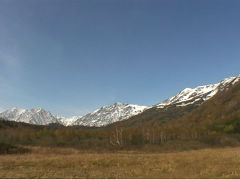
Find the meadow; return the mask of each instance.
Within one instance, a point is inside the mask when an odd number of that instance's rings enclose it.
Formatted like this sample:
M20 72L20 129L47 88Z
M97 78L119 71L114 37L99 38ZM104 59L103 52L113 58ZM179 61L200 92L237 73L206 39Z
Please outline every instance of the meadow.
M118 122L105 127L97 128L74 126L65 127L58 124L50 124L46 126L34 125L0 119L0 178L117 178L240 178L240 82L238 84L230 88L226 92L222 91L206 102L198 106L174 107L176 106L168 107L167 112L160 109L151 109L140 115L135 116L125 121Z
M240 178L240 147L211 148L196 150L191 150L179 152L160 153L156 152L127 151L107 152L97 153L77 150L70 148L63 148L31 147L31 152L23 154L10 154L0 155L0 178Z

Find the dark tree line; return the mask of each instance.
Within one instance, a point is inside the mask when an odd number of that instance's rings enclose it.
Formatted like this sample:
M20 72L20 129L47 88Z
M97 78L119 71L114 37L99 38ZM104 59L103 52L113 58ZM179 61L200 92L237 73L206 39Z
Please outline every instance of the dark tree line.
M100 128L72 127L66 127L55 124L47 126L41 126L31 125L24 123L19 123L8 121L0 120L0 143L16 145L18 144L23 145L50 146L73 147L85 149L92 148L92 149L105 148L122 148L137 147L149 145L163 145L173 141L190 142L195 141L211 145L238 145L240 141L240 85L239 83L225 91L219 92L218 94L198 107L194 107L190 106L177 109L172 107L169 112L161 112L159 113L155 110L148 111L147 114L136 116L126 121L116 123L109 126Z

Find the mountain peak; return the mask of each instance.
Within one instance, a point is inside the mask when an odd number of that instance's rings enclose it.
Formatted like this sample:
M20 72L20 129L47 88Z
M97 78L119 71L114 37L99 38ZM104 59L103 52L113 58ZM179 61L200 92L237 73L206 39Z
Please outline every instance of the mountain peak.
M119 102L115 102L113 105L115 106L124 105L126 104Z
M36 108L32 108L31 111L39 112L42 111L47 111L42 108L38 107Z
M72 125L95 126L104 126L114 122L123 120L138 114L142 112L150 107L136 105L117 102L108 106L104 106L94 111L83 116L77 116L66 118L59 116L53 115L49 112L40 107L29 110L24 109L16 107L13 108L0 113L0 117L2 117L11 120L25 122L34 124L45 125L51 123L60 123L64 125ZM186 88L174 96L163 101L163 102L151 107L161 108L172 105L177 106L185 106L191 104L200 104L214 96L217 92L222 91L228 89L229 86L234 84L240 80L240 75L234 77L226 78L219 82L219 83L200 86L193 88Z
M113 105L107 106L103 106L103 107L92 112L76 120L73 124L76 125L90 126L94 126L98 127L107 125L113 123L117 121L122 121L120 120L126 119L130 117L138 114L144 111L147 107L145 106L132 105L128 104L118 103L114 103Z
M174 96L163 101L162 103L155 105L155 107L159 108L163 108L166 106L171 105L175 105L182 106L195 103L197 101L203 101L207 100L215 95L218 91L226 88L230 85L232 85L239 81L240 79L240 75L239 75L235 77L226 78L219 82L220 83L206 85L200 86L195 87L197 88L186 88Z
M4 111L5 112L0 113L0 116L9 120L11 120L19 122L32 123L30 124L44 125L52 123L59 123L58 119L53 115L49 112L48 112L41 108L34 108L30 110L27 110L19 108L12 108L12 109Z
M14 107L8 110L17 111L21 111L26 110L18 107Z

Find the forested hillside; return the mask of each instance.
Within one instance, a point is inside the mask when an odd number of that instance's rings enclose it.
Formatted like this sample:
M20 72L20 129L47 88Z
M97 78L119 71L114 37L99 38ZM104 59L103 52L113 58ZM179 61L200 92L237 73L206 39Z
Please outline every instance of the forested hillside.
M195 140L210 144L214 144L218 145L225 144L238 144L238 133L240 133L240 83L237 84L216 94L213 98L209 100L197 107L192 105L185 107L169 107L170 111L166 110L166 112L157 113L157 110L153 109L140 115L134 117L122 123L123 128L131 125L133 121L137 125L126 128L127 131L135 138L138 133L138 143L144 143L156 144L176 140ZM150 113L151 110L155 113Z
M0 123L0 142L5 144L18 145L51 146L73 147L81 149L108 149L150 147L154 146L163 147L168 146L174 148L177 146L199 148L207 146L212 146L239 145L240 139L240 82L218 93L212 98L201 104L192 104L181 107L173 106L163 109L152 108L143 113L124 121L113 124L105 127L95 128L75 126L67 127L57 124L53 124L46 126L40 126L1 120Z

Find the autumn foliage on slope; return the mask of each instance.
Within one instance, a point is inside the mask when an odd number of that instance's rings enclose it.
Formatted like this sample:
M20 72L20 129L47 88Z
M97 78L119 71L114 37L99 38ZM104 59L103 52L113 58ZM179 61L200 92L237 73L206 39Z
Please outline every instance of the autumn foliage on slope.
M91 149L95 150L104 149L111 149L148 148L157 147L169 149L199 148L209 146L221 146L230 145L232 146L239 145L240 139L240 82L220 92L210 99L201 104L194 104L183 107L172 106L165 109L151 109L130 119L110 125L110 126L98 128L91 128L75 126L71 127L66 127L55 124L44 126L39 126L1 120L0 123L0 143L15 145L21 145L73 147L83 149Z

